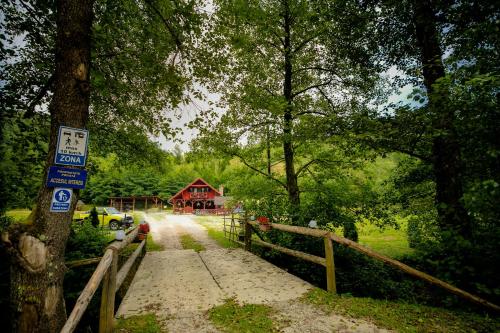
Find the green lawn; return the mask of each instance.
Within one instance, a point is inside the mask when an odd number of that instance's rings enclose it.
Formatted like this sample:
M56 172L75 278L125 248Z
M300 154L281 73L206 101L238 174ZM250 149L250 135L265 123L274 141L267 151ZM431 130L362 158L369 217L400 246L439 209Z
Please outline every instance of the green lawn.
M192 219L206 228L208 232L208 236L216 241L221 247L228 248L232 248L239 247L239 245L225 238L223 228L223 217L219 216L196 216ZM230 220L226 218L226 223L230 224Z
M398 230L393 227L386 227L382 229L368 222L360 223L356 224L359 239L357 240L360 244L368 247L379 253L392 258L398 258L407 255L415 254L415 250L410 248L408 243L406 230L407 224L405 219L398 219L399 226ZM343 232L342 227L334 228L335 233L342 236Z
M17 222L25 222L31 213L31 210L27 209L15 209L11 210L6 211L6 215L12 217Z
M359 243L368 247L380 253L393 258L397 258L406 255L412 255L415 251L409 247L406 234L406 231L401 229L397 230L393 228L387 228L384 230L377 229L368 231L362 230L359 231Z

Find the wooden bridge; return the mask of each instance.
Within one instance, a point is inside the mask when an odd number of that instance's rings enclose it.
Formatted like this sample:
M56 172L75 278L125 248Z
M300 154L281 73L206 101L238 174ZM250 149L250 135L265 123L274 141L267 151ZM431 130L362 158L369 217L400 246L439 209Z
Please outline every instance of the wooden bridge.
M112 332L115 318L154 312L158 318L164 318L169 332L219 332L206 319L206 311L228 299L233 299L241 303L266 304L275 308L288 324L287 332L321 331L376 332L382 331L369 322L346 320L333 316L328 316L299 301L300 297L313 288L310 284L274 266L249 252L253 244L266 247L324 266L328 291L336 293L334 255L332 242L336 242L384 262L415 277L442 288L460 297L500 313L499 307L427 274L414 269L402 263L379 254L354 242L324 230L272 223L264 227L319 238L324 242L325 257L320 257L268 243L251 235L260 226L258 222L242 218L238 222L234 218L228 230L228 237L243 248L227 249L212 247L199 253L174 247L163 251L146 254L122 303L115 313L115 292L123 282L134 262L146 248L145 239L118 271L117 266L118 253L137 236L137 228L130 232L124 242L114 242L109 246L84 290L81 294L62 331L71 333L76 327L92 297L102 280L102 287L99 332ZM238 225L243 225L244 242L240 242L236 236ZM173 227L165 221L160 221L163 226ZM185 219L181 225L186 225Z

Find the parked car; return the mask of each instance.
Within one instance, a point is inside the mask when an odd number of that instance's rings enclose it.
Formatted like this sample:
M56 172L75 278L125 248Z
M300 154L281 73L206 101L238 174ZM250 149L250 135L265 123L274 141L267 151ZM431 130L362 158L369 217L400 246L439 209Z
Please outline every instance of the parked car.
M121 228L125 229L133 225L134 221L132 215L128 215L119 211L113 207L96 207L100 224L104 225L107 224L111 230L117 230ZM90 211L83 212L74 212L73 220L78 222L90 218Z

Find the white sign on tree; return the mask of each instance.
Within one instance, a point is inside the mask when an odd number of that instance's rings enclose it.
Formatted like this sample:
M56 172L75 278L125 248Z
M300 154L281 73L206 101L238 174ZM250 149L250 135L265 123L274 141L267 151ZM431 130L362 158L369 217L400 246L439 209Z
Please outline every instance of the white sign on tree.
M86 160L88 140L88 132L87 130L68 127L60 125L59 130L57 146L56 150L55 163L62 165L81 166L85 166Z

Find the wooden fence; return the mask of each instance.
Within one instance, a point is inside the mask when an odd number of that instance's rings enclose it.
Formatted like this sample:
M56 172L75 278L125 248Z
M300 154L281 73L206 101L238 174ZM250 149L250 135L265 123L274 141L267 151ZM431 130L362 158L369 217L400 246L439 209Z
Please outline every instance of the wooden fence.
M118 258L119 252L132 242L138 236L138 226L131 230L123 241L116 241L110 244L101 258L94 258L66 263L68 267L74 267L92 264L98 262L96 269L78 298L75 305L60 333L69 333L74 331L88 306L92 298L102 281L102 289L99 322L99 333L105 333L112 332L114 324L115 300L115 296L116 292L120 287L140 254L146 250L146 238L140 244L118 271Z
M271 229L324 239L325 258L290 249L264 241L263 239L258 239L252 238L254 227L259 227L259 222L249 220L245 218L241 221L244 226L244 243L237 240L234 236L236 229L231 228L229 232L229 238L243 246L247 252L251 250L252 243L265 247L308 261L324 266L326 270L327 290L336 294L335 268L334 259L333 242L343 245L368 256L381 261L414 277L441 288L466 300L486 308L495 312L500 313L500 308L499 306L441 280L428 274L415 269L403 263L378 253L353 241L337 235L327 230L317 229L274 223L269 223ZM232 225L237 226L232 218Z

